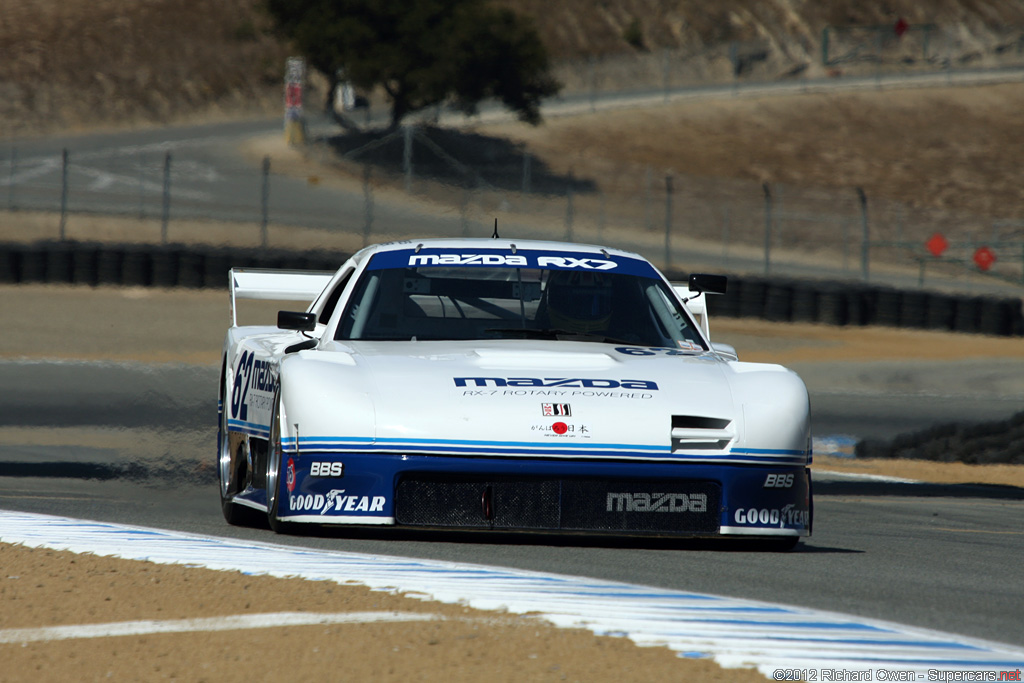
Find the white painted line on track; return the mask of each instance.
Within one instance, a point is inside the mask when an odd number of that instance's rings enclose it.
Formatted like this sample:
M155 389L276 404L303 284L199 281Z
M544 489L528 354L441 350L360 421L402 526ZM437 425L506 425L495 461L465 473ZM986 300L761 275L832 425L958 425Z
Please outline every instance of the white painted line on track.
M300 612L281 612L172 620L143 620L120 622L0 630L0 644L55 641L60 640L196 632L204 632L296 626L436 621L445 619L442 615L422 613L398 612L304 613Z
M643 645L664 645L685 657L710 657L724 667L754 667L767 676L780 669L909 672L927 681L928 671L998 671L1024 668L1024 648L825 611L579 577L469 564L346 552L327 551L0 510L0 540L4 542L156 562L269 575L362 584L374 589L419 594L445 603L462 603L478 609L503 609L516 614L531 613L559 626L585 628L601 635L620 635Z
M850 481L872 481L888 483L922 484L927 482L919 480L883 475L879 475L864 473L855 473L830 470L820 470L816 469L811 472L816 475L827 475L832 478Z

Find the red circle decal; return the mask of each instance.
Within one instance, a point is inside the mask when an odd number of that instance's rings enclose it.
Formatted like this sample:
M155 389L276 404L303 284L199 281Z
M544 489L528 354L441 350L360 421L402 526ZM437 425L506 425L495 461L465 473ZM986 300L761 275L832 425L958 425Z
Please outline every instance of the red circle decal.
M568 428L566 424L562 422L557 422L552 425L553 431L558 434L563 434L567 432Z

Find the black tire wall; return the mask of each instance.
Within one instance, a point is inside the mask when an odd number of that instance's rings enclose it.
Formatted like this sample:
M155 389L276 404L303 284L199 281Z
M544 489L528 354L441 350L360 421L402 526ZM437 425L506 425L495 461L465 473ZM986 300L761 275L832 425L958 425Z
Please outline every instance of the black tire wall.
M975 333L997 336L1024 336L1024 316L1021 299L986 296L969 296L919 290L903 290L881 285L867 285L859 283L766 278L754 276L730 276L726 295L707 295L710 317L752 317L781 322L812 322L838 326L864 326L869 325ZM686 273L674 272L667 275L674 282L686 282L688 277Z
M730 275L727 294L707 296L710 316L759 318L780 322L812 322L843 326L876 325L976 333L997 336L1024 336L1024 314L1021 299L986 296L968 296L918 290L902 290L880 285ZM350 254L336 251L297 251L176 244L160 245L111 244L68 241L43 241L32 243L0 243L0 284L45 283L202 288L227 288L227 270L233 267L336 270ZM675 272L667 274L672 281L686 282L687 274Z

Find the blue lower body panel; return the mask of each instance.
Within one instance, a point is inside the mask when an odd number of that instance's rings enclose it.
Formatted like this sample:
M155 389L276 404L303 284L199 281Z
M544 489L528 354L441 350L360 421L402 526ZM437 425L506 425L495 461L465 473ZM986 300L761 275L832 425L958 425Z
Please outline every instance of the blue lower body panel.
M278 518L282 521L325 524L394 525L420 527L587 533L678 535L683 536L807 536L812 523L810 471L802 466L781 466L613 461L550 460L510 458L406 455L381 453L324 452L303 456L287 455L280 481ZM263 492L253 491L251 500L264 499Z

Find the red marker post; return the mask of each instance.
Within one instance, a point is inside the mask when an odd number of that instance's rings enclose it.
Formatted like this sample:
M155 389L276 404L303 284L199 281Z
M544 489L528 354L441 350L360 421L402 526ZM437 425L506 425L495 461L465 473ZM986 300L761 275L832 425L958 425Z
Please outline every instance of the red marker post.
M989 270L996 261L997 259L993 251L986 246L983 246L976 250L973 256L973 260L980 270L984 272Z
M945 237L940 233L935 233L925 244L926 248L934 257L938 258L945 252L949 245Z

